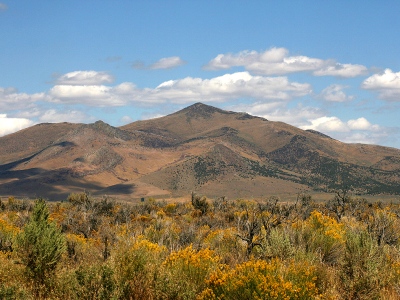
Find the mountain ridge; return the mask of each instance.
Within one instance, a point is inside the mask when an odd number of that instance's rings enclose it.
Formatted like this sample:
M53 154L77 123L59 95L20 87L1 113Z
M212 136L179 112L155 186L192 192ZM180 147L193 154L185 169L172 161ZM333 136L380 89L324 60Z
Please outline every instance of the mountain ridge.
M400 194L400 150L376 145L354 144L343 143L317 131L300 129L284 123L271 121L244 113L227 111L201 103L196 103L164 117L134 122L120 127L114 127L100 120L90 124L57 123L53 124L40 124L0 138L0 195L30 196L39 195L61 201L70 193L84 189L96 195L107 192L126 199L151 196L173 196L187 194L194 190L210 196L227 195L231 197L265 197L275 193L294 194L303 191L313 191L326 192L346 186L361 194Z

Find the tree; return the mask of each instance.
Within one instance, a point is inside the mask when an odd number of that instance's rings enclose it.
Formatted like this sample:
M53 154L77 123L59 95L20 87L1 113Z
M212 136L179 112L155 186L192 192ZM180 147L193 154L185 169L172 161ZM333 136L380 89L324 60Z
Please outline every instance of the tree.
M16 248L17 254L23 264L26 266L27 276L33 280L34 292L37 299L40 295L43 287L45 293L51 281L45 279L51 279L57 264L66 249L65 238L55 223L49 220L49 213L47 205L43 199L39 199L35 203L31 217L21 233L16 237Z

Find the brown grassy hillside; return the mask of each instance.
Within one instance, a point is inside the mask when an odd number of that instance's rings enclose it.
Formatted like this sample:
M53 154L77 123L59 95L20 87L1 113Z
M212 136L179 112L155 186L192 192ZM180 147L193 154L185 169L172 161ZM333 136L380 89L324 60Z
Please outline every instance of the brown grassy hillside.
M342 143L316 131L305 131L281 122L273 122L246 114L226 111L200 103L196 103L180 111L160 118L136 122L117 128L100 121L90 124L40 124L13 134L0 138L0 195L33 196L42 196L54 199L64 199L71 192L85 190L97 195L107 194L126 199L150 196L177 196L187 194L195 190L211 196L250 197L263 197L279 194L294 194L306 190L325 192L346 186L361 194L374 194L381 193L400 194L400 150L381 146Z

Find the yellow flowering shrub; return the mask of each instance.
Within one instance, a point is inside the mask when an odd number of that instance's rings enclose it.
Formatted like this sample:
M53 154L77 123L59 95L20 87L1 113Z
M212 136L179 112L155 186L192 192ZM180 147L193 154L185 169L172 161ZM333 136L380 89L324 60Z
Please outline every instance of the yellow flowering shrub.
M217 229L210 232L205 238L203 242L204 247L212 249L220 256L223 262L229 264L237 262L238 259L240 259L239 254L245 253L246 246L237 236L237 230L231 227L224 229Z
M205 280L211 272L215 270L218 265L220 258L215 254L213 250L207 249L201 249L197 251L191 245L179 251L172 252L163 263L165 273L163 290L167 297L174 299L179 295L179 299L192 299L204 289L205 284Z
M102 255L103 247L101 240L98 236L97 232L95 232L93 237L89 238L85 238L82 234L77 234L69 233L65 234L67 247L66 256L67 254L68 258L78 263L91 264L96 262L102 259Z
M147 252L151 254L159 254L166 250L166 248L155 243L149 241L142 236L139 236L136 240L136 242L131 246L130 251L143 251Z
M11 250L13 240L16 236L20 230L20 229L8 221L0 217L0 251L9 250Z
M286 265L276 258L269 262L262 260L251 260L238 265L233 270L225 266L210 275L206 282L207 286L199 296L198 300L215 299L312 299L319 296L319 292L316 284L317 279L314 267L305 263L292 262Z
M191 245L184 249L177 251L173 252L167 257L163 263L163 265L172 268L179 268L184 274L193 279L197 279L207 273L211 267L218 263L220 259L219 257L215 255L213 250L208 249L202 249L198 251L194 250Z
M344 236L345 232L343 228L343 224L337 222L334 218L327 216L323 215L322 213L317 211L313 211L310 216L307 220L307 225L313 230L323 234L326 236L331 238L336 241L344 241Z
M169 203L164 207L164 211L169 215L174 214L176 212L177 204L175 203Z
M10 222L0 217L0 232L6 235L14 237L20 230L17 226L14 225Z
M16 264L12 253L0 251L0 299L28 299L26 294L27 286L24 275L25 270L23 264Z
M344 252L345 232L343 223L338 223L335 219L324 215L321 212L313 211L307 220L298 222L294 225L294 229L299 232L302 240L302 245L306 252L313 253L324 262L331 264L336 264Z
M169 217L166 216L161 219L154 219L149 226L145 229L143 233L146 239L154 243L161 243L170 249L176 249L179 245L179 238L182 231L181 227Z
M156 218L159 219L163 219L166 215L165 211L161 208L156 212Z
M136 299L151 299L155 297L154 293L155 293L154 287L156 279L159 277L160 270L160 266L162 262L163 253L167 250L165 247L151 242L140 235L139 237L130 239L129 238L119 243L116 253L112 257L112 265L117 283L118 299L131 299L134 294Z
M87 240L83 235L79 234L79 235L77 234L67 233L66 236L67 241L73 243L77 244L82 248L88 248L89 246Z
M53 210L50 214L49 216L49 220L52 221L56 222L59 227L65 220L66 218L67 207L59 205L56 205Z

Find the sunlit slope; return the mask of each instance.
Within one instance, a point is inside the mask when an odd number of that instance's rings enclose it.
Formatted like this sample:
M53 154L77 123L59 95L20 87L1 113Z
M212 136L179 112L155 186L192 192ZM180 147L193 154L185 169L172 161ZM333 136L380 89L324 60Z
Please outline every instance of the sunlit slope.
M305 131L281 122L275 122L243 113L229 112L199 102L180 111L160 118L136 122L117 128L100 121L90 124L40 124L10 135L0 138L0 195L41 196L61 199L71 192L85 190L97 195L108 194L128 199L147 196L168 195L185 195L194 190L211 195L226 195L242 197L261 197L279 193L291 194L306 190L324 192L343 187L349 187L360 193L383 193L400 194L400 150L381 146L357 144L346 144L315 131Z

